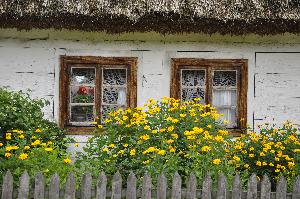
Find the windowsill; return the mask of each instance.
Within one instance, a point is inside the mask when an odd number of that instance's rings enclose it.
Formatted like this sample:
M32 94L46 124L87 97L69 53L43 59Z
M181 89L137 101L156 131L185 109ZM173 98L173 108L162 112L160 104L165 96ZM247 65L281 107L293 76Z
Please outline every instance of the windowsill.
M94 135L94 131L95 127L66 127L65 130L66 131L66 135Z

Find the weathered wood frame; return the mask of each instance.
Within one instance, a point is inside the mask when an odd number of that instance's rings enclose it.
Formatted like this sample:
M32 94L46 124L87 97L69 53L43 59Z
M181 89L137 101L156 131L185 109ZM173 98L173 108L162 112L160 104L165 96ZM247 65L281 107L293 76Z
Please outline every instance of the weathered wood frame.
M170 96L174 98L180 98L180 69L206 69L206 90L205 94L206 102L212 104L212 70L238 70L237 95L238 110L237 113L237 127L232 130L234 130L234 134L239 133L246 128L247 120L247 102L248 80L248 59L208 59L186 58L171 58L171 85Z
M81 64L80 67L94 67L96 66L96 70L95 83L95 103L96 115L99 115L100 111L101 103L101 74L102 68L118 68L122 67L127 69L127 103L128 107L136 107L137 103L137 57L109 57L87 56L60 56L60 64L61 62L60 71L59 96L59 127L67 129L68 134L80 134L89 132L93 128L85 127L75 127L68 124L69 118L68 110L69 98L70 72L72 65L76 65Z

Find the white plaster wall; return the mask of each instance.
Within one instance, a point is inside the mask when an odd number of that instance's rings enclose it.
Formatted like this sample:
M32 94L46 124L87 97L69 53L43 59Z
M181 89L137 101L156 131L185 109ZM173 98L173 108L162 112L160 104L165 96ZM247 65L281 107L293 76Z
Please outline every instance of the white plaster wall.
M55 38L40 38L36 36L34 38L4 37L0 36L0 86L8 87L13 90L21 90L32 89L32 97L40 97L48 99L51 103L45 110L46 117L58 121L59 99L59 55L119 56L130 57L138 57L138 105L144 104L149 97L157 99L163 96L169 96L170 90L170 59L184 57L193 58L248 59L248 118L248 123L252 126L266 118L269 119L274 117L278 121L282 121L288 119L300 123L300 44L277 44L241 43L187 42L183 41L179 42L139 41L96 41L80 40L80 36L77 40L62 40ZM86 136L74 136L80 142L86 142Z

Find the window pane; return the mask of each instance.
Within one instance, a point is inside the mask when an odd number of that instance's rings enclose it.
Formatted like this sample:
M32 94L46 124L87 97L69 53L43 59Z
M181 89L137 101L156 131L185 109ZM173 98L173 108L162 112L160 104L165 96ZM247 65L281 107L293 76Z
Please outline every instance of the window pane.
M71 105L71 117L70 122L87 122L88 124L94 120L94 106L90 105L89 106L85 106Z
M74 103L94 103L94 87L84 86L71 86L71 102Z
M93 68L72 68L71 77L71 84L75 85L80 84L94 84L95 76L95 69Z
M126 69L103 69L103 85L125 85L126 83Z
M228 109L220 109L218 110L219 114L223 114L225 116L220 117L220 120L228 120L229 122L228 127L236 127L237 125L237 121L236 110L235 108L231 109L227 108Z
M237 83L237 72L235 71L214 71L213 82L213 86L219 86L232 87L236 87Z
M195 98L200 98L202 102L203 100L204 102L205 97L204 99L204 89L200 88L182 88L181 100L183 101L187 101L192 100Z
M204 86L205 84L205 71L203 70L182 70L182 78L181 80L182 86Z
M104 123L104 120L107 118L108 114L114 110L117 110L119 107L115 105L116 106L108 105L103 105L101 109L101 114L102 112L101 117L101 123Z
M110 104L126 105L126 88L118 87L104 87L103 90L103 103Z
M213 105L217 107L222 106L236 106L237 104L237 95L236 90L213 90Z

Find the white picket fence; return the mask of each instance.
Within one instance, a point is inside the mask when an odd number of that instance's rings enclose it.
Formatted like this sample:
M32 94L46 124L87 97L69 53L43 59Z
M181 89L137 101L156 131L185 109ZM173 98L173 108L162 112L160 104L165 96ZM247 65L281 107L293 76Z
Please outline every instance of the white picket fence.
M287 194L287 184L285 178L281 177L276 186L276 192L271 192L271 184L268 177L264 176L261 182L258 182L256 175L253 173L248 182L247 190L243 190L239 175L235 176L232 185L232 190L227 190L227 181L224 174L220 174L218 178L217 189L212 189L212 179L208 175L203 181L202 185L198 186L195 175L190 174L186 187L182 189L182 181L181 176L177 173L174 174L171 189L168 189L167 180L163 173L158 179L157 186L152 185L151 176L147 174L144 176L141 189L137 188L137 179L134 173L130 173L127 179L127 183L126 188L122 189L122 178L119 171L113 176L111 190L107 185L107 178L104 172L100 174L97 180L96 187L92 186L92 177L90 173L84 174L78 190L76 190L76 182L73 172L68 175L64 189L60 189L60 177L56 174L52 176L49 186L45 186L45 180L43 175L39 172L34 179L34 184L30 187L30 178L26 170L19 179L19 185L16 190L13 185L13 177L10 171L7 171L3 178L1 199L13 199L11 198L25 199L31 198L38 199L48 198L49 199L57 199L61 198L68 199L76 199L74 198L89 199L93 198L100 199L107 199L105 198L119 199L123 198L130 199L135 199L139 198L146 199L153 199L151 198L164 199L168 198L175 199L194 199L198 198L207 199L256 199L300 199L300 176L298 176L293 186L293 191ZM261 186L258 190L258 184Z

